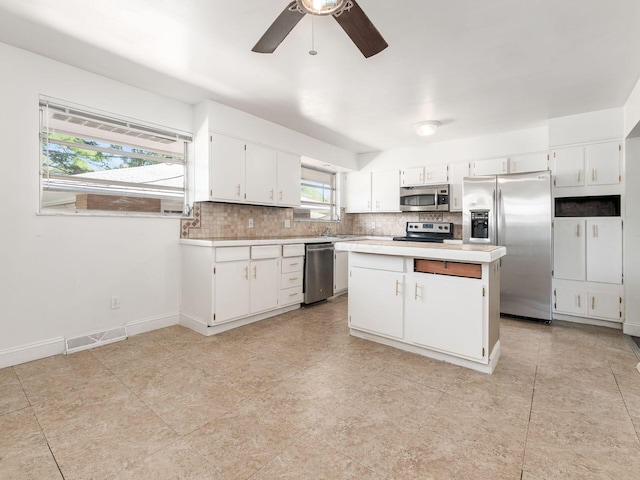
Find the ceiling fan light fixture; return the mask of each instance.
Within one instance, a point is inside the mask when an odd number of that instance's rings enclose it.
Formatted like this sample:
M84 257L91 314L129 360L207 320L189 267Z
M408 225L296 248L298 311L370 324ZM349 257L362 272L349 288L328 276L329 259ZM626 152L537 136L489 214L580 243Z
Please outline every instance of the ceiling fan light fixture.
M441 125L439 121L422 121L414 124L414 128L416 132L419 136L429 136L434 134L439 127Z
M297 3L300 9L305 13L316 15L331 15L339 12L345 7L346 0L297 0Z

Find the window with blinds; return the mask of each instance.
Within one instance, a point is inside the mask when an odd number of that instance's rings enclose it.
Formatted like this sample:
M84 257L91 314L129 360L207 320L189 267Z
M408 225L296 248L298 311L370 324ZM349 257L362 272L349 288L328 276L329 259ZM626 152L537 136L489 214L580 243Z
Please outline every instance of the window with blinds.
M301 206L294 208L294 219L299 220L322 221L333 221L338 220L336 204L336 177L335 173L317 170L302 166L301 172Z
M82 109L41 98L40 103L41 128L40 132L41 152L41 211L168 215L180 216L189 212L186 200L187 150L192 140L191 136L182 132L167 130Z

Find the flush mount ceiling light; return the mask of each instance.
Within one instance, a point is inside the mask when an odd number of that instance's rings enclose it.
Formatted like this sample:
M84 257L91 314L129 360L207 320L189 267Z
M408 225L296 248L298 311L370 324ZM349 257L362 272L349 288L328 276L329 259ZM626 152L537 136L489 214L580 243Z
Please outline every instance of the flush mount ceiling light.
M414 124L414 128L417 134L421 136L426 136L433 135L440 126L440 121L422 121Z

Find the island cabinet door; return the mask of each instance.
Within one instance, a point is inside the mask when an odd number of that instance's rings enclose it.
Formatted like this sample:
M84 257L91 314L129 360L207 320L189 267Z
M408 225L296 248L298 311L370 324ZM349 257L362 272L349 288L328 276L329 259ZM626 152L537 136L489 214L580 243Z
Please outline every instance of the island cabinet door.
M404 338L403 317L403 303L404 277L403 273L352 267L350 271L349 286L349 324L352 328L393 338L400 339Z
M405 316L410 342L433 349L459 356L486 362L488 358L485 339L485 290L481 280L432 274L407 275L405 294Z

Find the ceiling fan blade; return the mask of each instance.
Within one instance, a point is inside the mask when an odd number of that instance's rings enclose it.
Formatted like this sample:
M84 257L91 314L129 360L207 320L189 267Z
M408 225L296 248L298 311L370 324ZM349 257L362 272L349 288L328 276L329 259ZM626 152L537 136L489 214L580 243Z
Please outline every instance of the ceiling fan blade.
M366 58L368 58L384 50L388 45L379 32L356 2L357 1L353 0L353 7L349 10L345 10L338 16L334 16L335 19L351 39L356 46Z
M253 52L262 53L273 53L275 50L298 23L303 18L304 14L292 8L298 2L294 1L288 5L267 30L252 49Z

